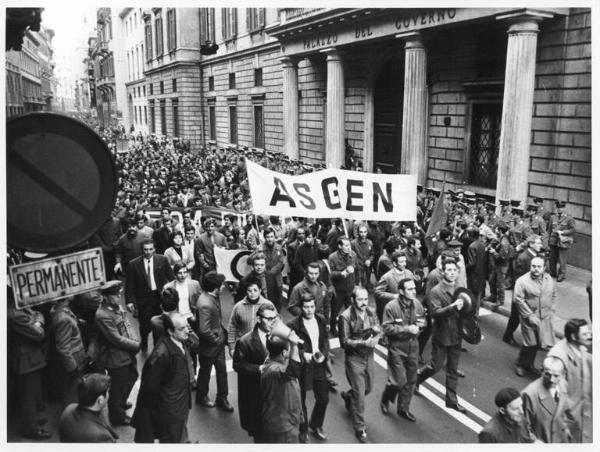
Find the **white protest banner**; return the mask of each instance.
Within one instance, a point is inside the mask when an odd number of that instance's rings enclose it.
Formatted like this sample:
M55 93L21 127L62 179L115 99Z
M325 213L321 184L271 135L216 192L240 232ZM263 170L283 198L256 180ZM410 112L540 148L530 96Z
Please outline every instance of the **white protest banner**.
M252 252L248 250L230 250L218 247L214 247L214 252L216 264L216 271L224 275L225 275L225 281L238 282L249 273L251 269L247 262L248 257Z
M246 166L254 214L283 216L301 216L311 218L342 218L358 220L391 221L416 221L416 191L417 179L416 175L398 175L366 173L346 170L330 169L299 175L287 175L266 169L246 159Z

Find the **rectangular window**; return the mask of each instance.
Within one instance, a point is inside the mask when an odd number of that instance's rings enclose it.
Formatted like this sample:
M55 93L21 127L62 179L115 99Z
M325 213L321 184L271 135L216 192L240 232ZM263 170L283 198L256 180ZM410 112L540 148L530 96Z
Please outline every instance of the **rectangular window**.
M144 121L145 125L148 125L147 107L148 106L144 106Z
M468 176L469 182L474 185L496 189L498 164L500 134L501 130L502 103L472 103L471 126L471 139L469 153Z
M229 140L231 144L237 144L238 138L238 127L237 110L237 106L233 105L229 105L229 117L230 135Z
M167 9L167 46L169 52L175 50L176 46L176 9Z
M146 56L146 61L148 62L152 60L152 25L148 22L145 26L145 34Z
M252 32L259 31L265 27L265 8L246 8L247 17L246 15L247 23L247 31Z
M216 142L216 107L213 103L213 105L209 105L209 139L211 140L215 140Z
M135 117L134 122L137 123L138 121L138 112L137 107L134 107L134 119Z
M229 73L229 89L235 89L236 87L236 78L235 73Z
M225 41L233 39L237 36L237 8L221 8L222 22L222 28L223 40Z
M254 115L254 146L257 148L264 149L265 144L264 135L264 124L263 105L253 105Z
M157 57L161 56L163 53L163 28L162 19L159 11L155 20L156 43L156 53Z
M174 93L177 92L177 81L178 80L174 79L172 81L172 90Z
M156 133L155 120L155 112L154 101L150 102L150 133Z
M145 85L142 87L143 91L143 97L146 97L146 87Z
M173 136L175 137L179 137L179 128L178 107L178 99L173 99L172 102L173 124Z
M160 94L164 94L164 82L162 81L161 80L159 84L160 90Z
M208 79L208 83L209 87L208 89L209 91L213 91L215 89L214 80L214 76L210 76Z
M254 86L258 87L263 86L263 69L261 68L256 68L258 69L254 69Z
M149 91L150 95L153 95L153 83L150 83L149 86Z
M215 8L200 8L200 32L201 44L203 44L207 41L215 42Z
M166 116L166 104L165 100L161 100L160 103L160 110L161 130L161 134L163 135L167 135Z

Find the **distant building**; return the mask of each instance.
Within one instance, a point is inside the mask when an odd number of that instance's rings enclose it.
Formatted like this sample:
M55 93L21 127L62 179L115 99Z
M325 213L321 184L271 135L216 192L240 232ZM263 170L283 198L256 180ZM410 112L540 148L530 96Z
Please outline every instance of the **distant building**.
M8 117L34 111L51 111L56 89L56 82L54 78L54 66L52 40L54 36L54 30L41 27L39 32L27 30L23 37L23 42L20 51L12 50L7 50L5 63L6 67L6 113Z
M201 141L201 101L200 73L198 62L200 57L199 34L199 16L197 8L153 8L143 13L144 29L144 57L146 65L144 73L147 85L146 94L148 101L148 122L149 132L161 135L167 135L190 141L193 147L197 148Z
M133 125L136 132L140 131L144 133L148 133L148 102L146 93L147 85L144 73L146 67L144 54L145 50L144 46L145 30L143 18L143 10L139 8L123 8L119 13L119 17L124 36L124 47L126 63L126 105L123 109L124 115L123 123L127 130Z

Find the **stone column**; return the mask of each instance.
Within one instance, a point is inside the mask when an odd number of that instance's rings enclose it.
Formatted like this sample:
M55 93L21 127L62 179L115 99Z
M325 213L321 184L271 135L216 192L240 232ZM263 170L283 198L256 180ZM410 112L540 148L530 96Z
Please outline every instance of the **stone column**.
M366 82L365 91L364 122L363 143L364 141L363 156L363 167L365 172L374 172L374 118L375 114L374 101L374 95L376 79L376 72L373 67L374 59L366 59L364 62L365 67L364 72Z
M338 169L343 165L345 156L344 127L345 96L343 63L340 53L336 48L323 50L327 57L327 105L326 136L326 156L325 160L328 168L333 168Z
M407 36L398 35L407 39L405 46L405 62L404 85L401 153L401 173L406 174L415 174L419 184L424 184L426 178L427 152L427 104L428 100L427 81L427 57L426 50L421 37L417 32Z
M539 29L538 24L540 18L527 16L512 19L508 31L508 37L501 131L499 148L498 171L496 193L496 200L505 199L525 201L527 197L533 103L537 37Z
M297 62L289 56L281 58L283 74L283 124L284 152L291 159L299 159L299 154L298 121L299 116L298 111L298 89Z

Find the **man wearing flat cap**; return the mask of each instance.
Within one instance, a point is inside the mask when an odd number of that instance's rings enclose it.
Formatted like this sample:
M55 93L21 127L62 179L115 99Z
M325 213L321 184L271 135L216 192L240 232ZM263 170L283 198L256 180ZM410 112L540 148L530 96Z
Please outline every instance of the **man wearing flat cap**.
M562 281L566 278L567 252L573 242L573 235L575 231L575 223L572 217L564 212L565 202L557 200L555 203L556 207L556 212L551 218L549 230L550 234L549 238L550 258L550 272L551 276L556 277L558 282Z
M73 403L67 406L60 417L59 424L59 438L62 443L114 443L120 436L106 423L101 413L107 402L111 378L107 375L96 373L83 375L78 382L77 391L79 403Z
M512 387L508 387L500 390L496 395L494 401L498 409L495 415L488 421L479 434L479 443L532 443L537 440L529 427L525 418L523 408L523 401L520 392Z

